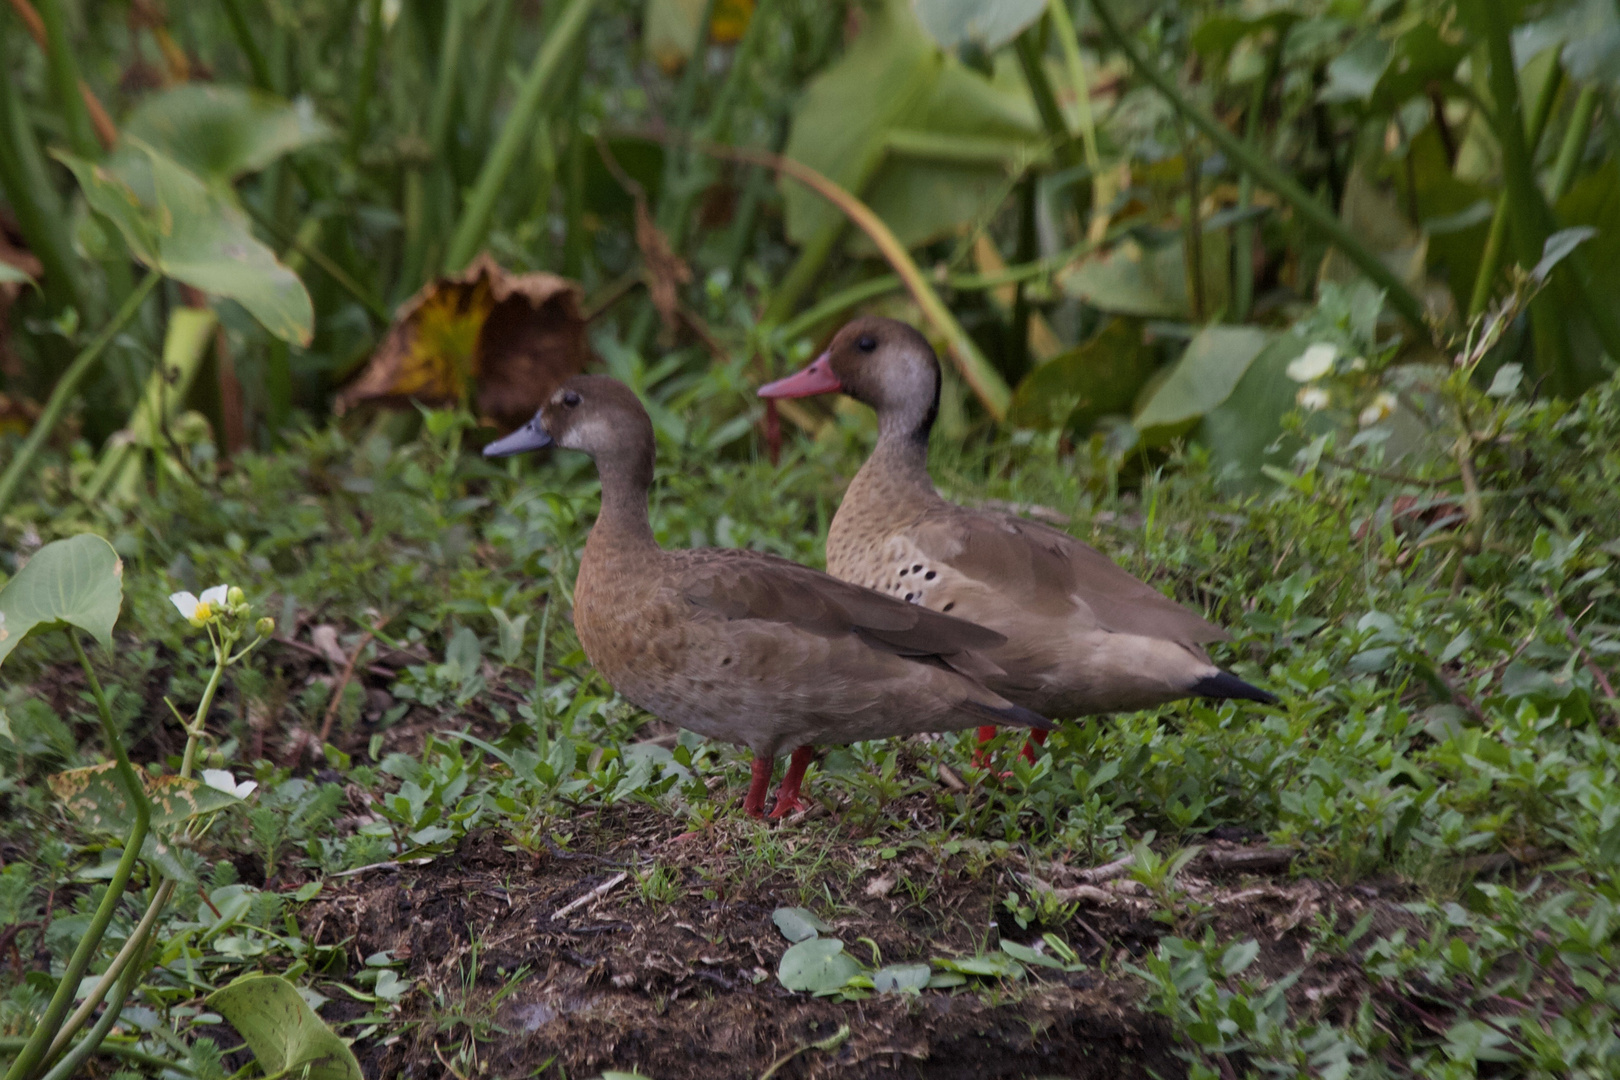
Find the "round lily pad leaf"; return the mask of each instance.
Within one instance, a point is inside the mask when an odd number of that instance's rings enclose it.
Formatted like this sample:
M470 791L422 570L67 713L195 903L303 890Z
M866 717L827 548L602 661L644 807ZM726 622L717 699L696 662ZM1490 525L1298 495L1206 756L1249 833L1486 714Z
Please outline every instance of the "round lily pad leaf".
M849 981L861 972L861 965L843 951L843 943L835 939L817 937L804 941L788 948L779 965L778 977L782 985L789 990L810 992L819 995L836 993L847 985Z
M807 909L800 907L782 907L773 912L772 919L775 925L790 942L796 943L817 937L819 933L830 933L832 928Z

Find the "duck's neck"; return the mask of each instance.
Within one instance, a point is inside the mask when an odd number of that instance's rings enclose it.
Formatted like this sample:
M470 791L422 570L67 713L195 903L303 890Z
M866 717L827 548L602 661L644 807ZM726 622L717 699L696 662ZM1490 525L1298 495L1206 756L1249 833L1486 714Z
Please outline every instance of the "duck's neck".
M650 449L647 453L599 458L597 463L602 493L601 511L587 541L588 547L619 552L658 550L648 515L648 495L653 473Z
M917 417L896 417L885 415L880 418L878 441L872 453L852 482L846 502L854 495L856 502L876 502L892 510L910 512L918 501L929 502L939 500L927 468L928 434L931 423L919 423Z

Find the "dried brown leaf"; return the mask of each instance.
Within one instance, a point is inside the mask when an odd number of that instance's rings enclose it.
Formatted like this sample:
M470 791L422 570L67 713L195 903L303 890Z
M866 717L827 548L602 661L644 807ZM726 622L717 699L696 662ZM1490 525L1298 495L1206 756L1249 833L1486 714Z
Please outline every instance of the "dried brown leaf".
M542 272L510 274L486 253L479 255L463 274L431 281L399 309L395 322L361 374L336 397L335 409L340 414L365 401L396 404L412 399L432 406L472 400L479 415L508 430L527 422L564 379L583 370L590 354L580 309L580 286L564 277Z

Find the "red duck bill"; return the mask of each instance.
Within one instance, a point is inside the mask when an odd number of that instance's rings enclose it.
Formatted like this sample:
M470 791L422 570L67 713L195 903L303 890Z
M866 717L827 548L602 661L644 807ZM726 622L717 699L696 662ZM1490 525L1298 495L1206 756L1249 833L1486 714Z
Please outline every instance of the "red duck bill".
M758 396L771 399L800 398L842 390L842 384L832 371L828 354L824 353L803 370L760 387L757 392Z

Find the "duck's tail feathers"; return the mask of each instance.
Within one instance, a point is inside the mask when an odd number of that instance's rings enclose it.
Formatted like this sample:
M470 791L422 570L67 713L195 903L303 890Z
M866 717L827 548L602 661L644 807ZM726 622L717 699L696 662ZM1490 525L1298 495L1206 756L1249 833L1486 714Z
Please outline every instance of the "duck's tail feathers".
M1010 703L1000 707L977 701L970 700L963 703L966 710L982 717L984 722L1002 726L1018 726L1043 731L1055 730L1057 726L1054 722L1037 713Z
M1264 704L1275 704L1278 700L1275 695L1252 685L1230 672L1219 670L1215 674L1202 677L1191 688L1191 695L1216 700L1237 699L1254 701Z

